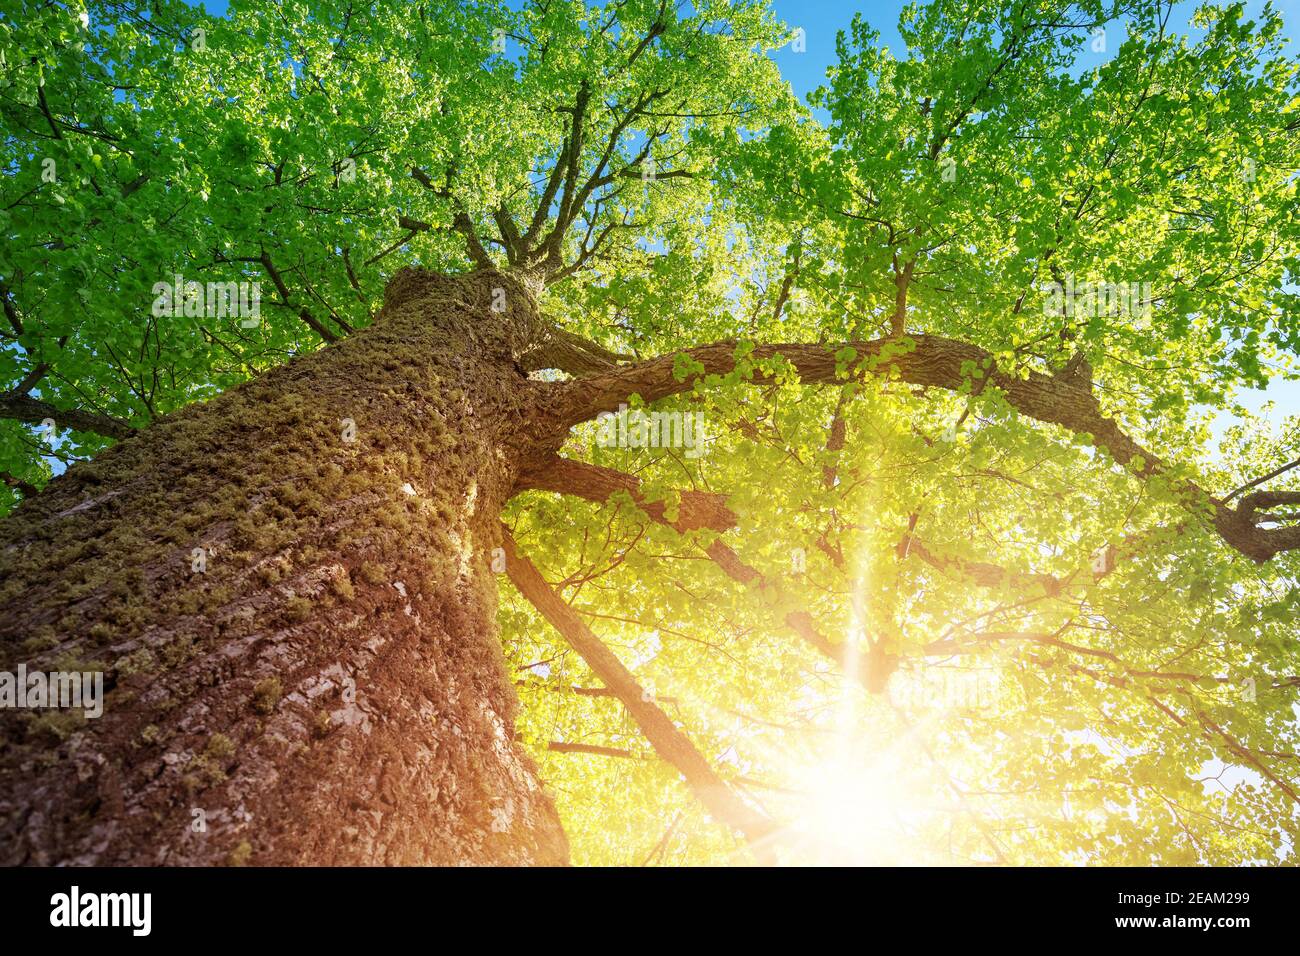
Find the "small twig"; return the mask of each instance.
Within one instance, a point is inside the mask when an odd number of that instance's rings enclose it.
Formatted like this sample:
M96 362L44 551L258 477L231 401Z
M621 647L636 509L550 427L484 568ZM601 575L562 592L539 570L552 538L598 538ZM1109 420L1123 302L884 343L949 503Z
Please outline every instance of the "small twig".
M1239 495L1300 465L1300 459L1297 459L1241 486L1227 495L1222 501L1226 504Z

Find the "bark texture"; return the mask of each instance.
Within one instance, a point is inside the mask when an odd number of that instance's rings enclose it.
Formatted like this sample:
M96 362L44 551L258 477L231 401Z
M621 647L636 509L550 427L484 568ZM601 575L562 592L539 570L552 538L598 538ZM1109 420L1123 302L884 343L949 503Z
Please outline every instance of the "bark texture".
M0 864L557 864L567 862L567 844L554 809L512 733L516 703L497 642L492 549L498 545L498 515L521 470L555 452L563 428L545 417L547 385L527 381L518 363L540 322L527 289L492 271L454 278L405 269L390 284L384 308L372 327L211 400L169 416L57 479L0 524L0 668L105 671L104 716L90 721L67 711L0 711Z

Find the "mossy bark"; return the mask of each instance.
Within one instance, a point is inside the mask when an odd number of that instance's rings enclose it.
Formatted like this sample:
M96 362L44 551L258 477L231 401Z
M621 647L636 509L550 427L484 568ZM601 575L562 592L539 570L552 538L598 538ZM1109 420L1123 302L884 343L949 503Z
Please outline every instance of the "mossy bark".
M371 328L166 418L62 476L0 524L0 669L104 670L108 689L103 716L89 721L50 712L0 711L0 863L103 864L563 863L568 848L554 809L513 736L515 698L504 672L494 621L498 516L521 468L555 451L564 433L546 414L547 385L528 381L516 362L539 324L529 291L509 277L490 272L452 278L406 269L391 282L384 309Z

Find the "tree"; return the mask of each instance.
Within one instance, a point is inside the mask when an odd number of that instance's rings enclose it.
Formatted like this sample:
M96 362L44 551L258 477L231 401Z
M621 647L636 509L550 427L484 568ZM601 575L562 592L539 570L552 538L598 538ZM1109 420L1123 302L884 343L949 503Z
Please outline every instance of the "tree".
M0 830L9 862L557 862L580 860L816 859L867 846L871 859L1216 863L1290 859L1296 797L1295 717L1296 421L1271 436L1232 402L1234 388L1266 384L1296 351L1296 64L1282 53L1279 15L1248 23L1237 6L1198 13L1196 41L1179 36L1166 3L936 2L904 13L902 60L857 18L812 113L796 104L767 54L790 38L761 3L495 3L237 5L221 20L176 2L31 5L0 22L7 160L3 183L4 469L16 508L0 525L0 644L7 669L104 672L105 715L5 711ZM1208 456L1208 412L1238 412L1220 457ZM1198 778L1236 774L1237 786L1208 790Z

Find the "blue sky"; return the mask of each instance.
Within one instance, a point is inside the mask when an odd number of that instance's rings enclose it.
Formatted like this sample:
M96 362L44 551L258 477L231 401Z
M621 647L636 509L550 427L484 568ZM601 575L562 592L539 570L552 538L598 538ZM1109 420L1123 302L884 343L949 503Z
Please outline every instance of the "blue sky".
M897 30L899 16L906 3L902 0L872 0L853 2L842 0L774 0L772 5L778 16L791 27L802 27L806 33L806 53L798 54L785 50L775 56L783 75L801 97L821 83L826 69L835 59L835 32L847 28L855 14L861 12L873 28L880 32L882 44L901 54L904 45ZM1289 53L1297 52L1296 36L1300 36L1300 0L1274 0L1273 6L1282 12L1288 25ZM1185 31L1198 2L1182 2L1175 5L1171 21L1171 28ZM1257 15L1265 6L1264 0L1250 0L1246 4L1247 15ZM1108 54L1093 54L1089 50L1087 55L1101 62ZM1195 37L1199 31L1189 31Z

